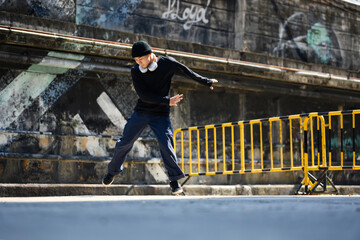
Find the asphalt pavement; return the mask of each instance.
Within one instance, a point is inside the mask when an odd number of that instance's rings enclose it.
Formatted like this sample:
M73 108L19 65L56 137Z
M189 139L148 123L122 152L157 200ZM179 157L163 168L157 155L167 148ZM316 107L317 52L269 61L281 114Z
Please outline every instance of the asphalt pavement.
M0 198L0 240L24 239L35 240L49 239L53 240L64 239L154 239L158 240L167 239L247 239L292 239L335 239L358 240L360 235L360 196L240 196L236 197L212 196L76 196L65 197Z

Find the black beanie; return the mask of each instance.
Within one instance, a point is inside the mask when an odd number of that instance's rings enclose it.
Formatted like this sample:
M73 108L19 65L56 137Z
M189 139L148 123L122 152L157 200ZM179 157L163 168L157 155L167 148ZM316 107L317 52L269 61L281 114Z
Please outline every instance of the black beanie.
M133 58L137 57L141 57L148 54L152 53L152 50L150 46L147 42L143 41L137 41L139 42L135 42L132 47L132 56Z

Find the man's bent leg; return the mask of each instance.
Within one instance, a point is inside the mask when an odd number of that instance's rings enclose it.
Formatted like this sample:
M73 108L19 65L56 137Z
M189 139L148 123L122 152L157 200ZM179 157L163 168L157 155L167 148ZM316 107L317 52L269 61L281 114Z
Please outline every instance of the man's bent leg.
M108 165L108 173L112 175L118 175L122 170L122 166L125 160L126 156L131 150L134 143L138 138L146 126L147 124L146 120L141 114L134 112L129 120L125 126L122 138L119 139L116 144L113 157L111 161Z
M186 177L177 163L177 158L174 150L173 137L173 132L170 121L169 117L163 116L159 116L149 123L151 128L155 134L159 142L160 150L166 170L167 170L170 181L173 181Z

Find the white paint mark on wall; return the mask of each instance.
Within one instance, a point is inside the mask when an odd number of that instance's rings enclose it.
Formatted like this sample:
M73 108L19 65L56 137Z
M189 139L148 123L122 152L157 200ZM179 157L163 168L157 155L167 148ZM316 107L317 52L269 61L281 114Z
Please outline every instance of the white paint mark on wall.
M42 66L44 62L48 62L49 58L45 57L39 64L35 64L29 67L27 71L21 73L8 85L0 93L0 109L1 115L0 124L0 128L6 128L15 120L20 116L22 112L32 104L33 100L39 96L51 83L56 78L56 74L49 74L55 72L51 70L52 67L48 67ZM72 54L68 54L53 52L49 52L47 56L56 57L74 60L80 60L84 58L84 56ZM75 61L70 64L65 65L60 68L58 67L54 67L57 69L56 73L61 74L65 73L69 69L74 69L81 63Z
M41 94L57 75L23 72L10 83L0 94L0 110L2 117L1 116L0 127L5 128L9 126L13 121L17 119L22 112L28 107L37 96Z
M69 69L73 69L77 67L79 65L79 61L80 61L85 58L84 57L83 55L72 54L68 53L50 52L49 52L47 56L43 58L41 62L37 64L35 64L29 67L27 71L34 72L47 73L58 74L62 74L66 73Z
M100 94L101 95L97 98L97 102L101 108L108 117L113 124L121 130L121 133L127 121L125 119L121 113L110 98L105 92L104 92Z
M153 177L157 183L166 183L169 181L168 178L168 177L163 169L160 164L160 161L156 162L158 163L149 163L145 165L146 167L146 168Z
M4 135L0 135L0 146L2 146L8 143L8 141L9 137Z
M107 156L108 154L101 146L99 142L99 139L95 137L87 137L86 145L86 149L89 153L90 155L95 156ZM74 125L74 130L76 134L91 134L91 133L86 126L83 121L79 114L76 114L73 119L76 123L75 127ZM77 141L77 148L79 149L83 148L79 145L81 145L81 141Z

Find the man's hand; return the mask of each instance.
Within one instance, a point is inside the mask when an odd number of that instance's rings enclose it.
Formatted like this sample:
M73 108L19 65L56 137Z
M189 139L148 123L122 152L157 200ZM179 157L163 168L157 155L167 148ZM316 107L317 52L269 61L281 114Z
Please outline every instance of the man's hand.
M219 81L215 79L211 79L213 84L218 82ZM215 88L212 86L209 88L212 90Z
M177 106L177 103L181 101L183 98L183 94L178 94L170 98L170 102L169 105L172 106Z

